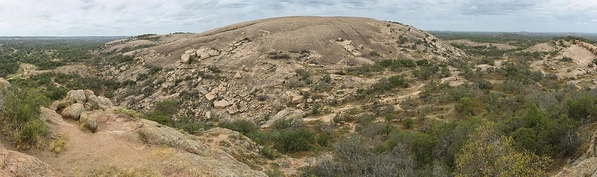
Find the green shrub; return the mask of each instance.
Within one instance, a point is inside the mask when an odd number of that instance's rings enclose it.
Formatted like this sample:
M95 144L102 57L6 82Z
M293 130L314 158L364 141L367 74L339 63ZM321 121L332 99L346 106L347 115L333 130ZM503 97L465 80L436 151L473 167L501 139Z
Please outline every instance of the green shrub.
M413 124L414 124L414 120L413 119L409 117L410 118L406 118L403 122L403 126L408 129L412 128Z
M44 122L39 119L32 119L23 124L23 125L19 131L19 138L18 145L20 149L29 149L35 147L41 147L42 141L43 143L43 138L47 135L49 131L47 126L46 126Z
M0 119L2 123L2 129L8 130L14 139L13 141L17 142L17 149L25 149L38 148L42 147L43 139L47 136L49 131L47 125L39 118L40 113L39 106L45 106L50 103L48 99L37 89L28 88L20 89L13 87L3 91L5 97L4 100L5 102L3 111L5 116L0 116Z
M172 100L168 99L168 100L161 101L157 103L156 104L155 110L165 115L170 116L175 114L178 113L179 109L177 104Z
M281 130L291 128L291 127L296 128L304 127L304 123L302 119L300 118L282 118L275 121L274 122L270 127L277 130Z
M222 122L217 126L224 128L225 128L236 131L248 136L253 133L257 132L258 131L258 127L253 122L246 120L237 120L233 122Z
M265 157L271 160L275 160L277 158L281 156L276 150L265 146L260 149L260 153Z
M163 125L171 126L171 122L170 124L171 119L167 116L162 113L162 112L155 110L153 110L145 115L145 119L154 121Z
M276 166L272 167L272 168L265 171L265 174L269 176L267 177L283 177L285 176L283 172L279 170L280 169Z
M295 152L311 150L315 147L314 145L316 140L316 136L314 132L306 128L302 128L297 130L284 130L280 132L280 136L276 139L273 147L279 151L284 152Z

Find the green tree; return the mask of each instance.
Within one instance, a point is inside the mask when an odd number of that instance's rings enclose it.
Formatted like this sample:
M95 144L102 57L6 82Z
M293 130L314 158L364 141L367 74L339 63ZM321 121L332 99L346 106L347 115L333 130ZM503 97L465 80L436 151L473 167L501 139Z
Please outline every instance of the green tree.
M456 106L456 110L460 113L460 115L464 117L471 116L474 114L474 110L473 106L474 104L473 100L469 97L462 97Z
M172 100L168 99L169 100L164 100L156 103L156 105L155 110L158 111L163 114L169 116L171 116L177 113L178 113L179 109L178 105Z
M412 138L410 142L410 147L415 160L420 164L427 164L432 162L432 156L434 146L438 143L438 141L436 137L425 133L416 133Z

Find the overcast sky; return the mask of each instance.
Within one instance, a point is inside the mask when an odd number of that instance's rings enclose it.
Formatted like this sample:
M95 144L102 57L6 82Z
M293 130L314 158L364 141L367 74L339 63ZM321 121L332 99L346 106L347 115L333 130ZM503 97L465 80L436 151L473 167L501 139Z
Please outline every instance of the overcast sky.
M536 32L574 32L597 33L597 0L368 0L203 0L0 0L0 36L108 36L113 35L126 36L150 33L163 34L178 32L199 32L243 21L280 16L356 16L401 22L425 30L459 31Z

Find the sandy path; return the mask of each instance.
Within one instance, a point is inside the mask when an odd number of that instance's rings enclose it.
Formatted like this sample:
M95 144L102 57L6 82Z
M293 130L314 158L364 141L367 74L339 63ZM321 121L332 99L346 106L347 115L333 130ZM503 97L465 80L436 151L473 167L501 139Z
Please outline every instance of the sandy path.
M136 135L123 130L132 126L126 122L103 122L100 126L99 132L93 133L81 130L77 123L73 121L67 120L65 125L62 125L57 128L57 132L67 136L66 145L66 150L58 154L49 151L37 152L33 154L39 158L64 174L71 176L77 176L81 174L86 174L90 170L112 166L121 167L138 167L144 164L146 160L151 158L153 148L143 145Z

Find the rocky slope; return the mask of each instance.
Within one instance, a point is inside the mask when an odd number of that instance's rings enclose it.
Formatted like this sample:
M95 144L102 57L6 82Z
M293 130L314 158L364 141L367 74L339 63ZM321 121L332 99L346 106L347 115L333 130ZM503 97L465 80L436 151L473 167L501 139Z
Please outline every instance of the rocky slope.
M286 17L251 21L232 25L197 34L144 35L112 42L105 45L95 53L106 58L97 65L102 77L130 84L118 90L115 96L122 105L133 109L150 110L155 102L167 99L173 99L182 105L181 114L200 119L252 119L263 123L262 118L276 114L282 109L288 109L289 116L299 116L316 104L323 104L345 99L355 93L357 89L370 85L385 75L366 77L343 75L337 72L347 68L367 64L384 59L411 59L415 61L425 59L440 63L452 58L466 57L463 52L414 27L397 23L364 18L336 17ZM325 75L329 75L333 84L329 86L325 85L325 93L314 88ZM311 86L300 84L301 78L298 71L310 76Z
M224 151L207 146L195 136L187 134L169 127L148 120L136 118L134 112L125 109L114 107L109 100L96 96L89 90L77 90L69 92L64 102L66 107L62 109L58 108L60 115L51 109L42 108L44 115L51 123L58 136L62 136L65 145L64 150L52 149L58 145L49 146L54 152L40 152L40 159L47 162L63 173L68 175L105 174L104 170L109 171L113 168L125 171L132 170L137 174L144 175L148 174L160 176L265 176L263 173L251 170L247 165L239 162Z
M238 161L226 152L208 145L198 137L154 122L137 118L138 114L133 111L113 106L110 100L97 96L90 90L74 90L69 92L64 100L57 101L49 108L41 107L41 117L51 129L52 139L44 149L28 151L27 154L4 149L5 144L0 142L0 176L146 176L267 176L263 173L253 170L247 165Z

